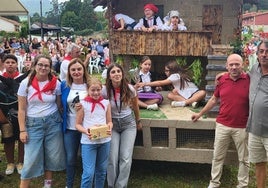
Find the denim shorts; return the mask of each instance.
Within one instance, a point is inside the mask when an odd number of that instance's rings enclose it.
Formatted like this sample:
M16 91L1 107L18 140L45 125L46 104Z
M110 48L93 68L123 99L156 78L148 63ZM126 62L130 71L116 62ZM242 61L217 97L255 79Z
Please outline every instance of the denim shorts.
M45 170L52 171L60 171L65 169L65 154L63 141L62 126L62 120L60 115L58 111L57 111L52 114L47 116L35 118L33 117L26 117L26 127L28 135L28 141L25 145L24 163L21 175L21 179L29 179L43 175Z

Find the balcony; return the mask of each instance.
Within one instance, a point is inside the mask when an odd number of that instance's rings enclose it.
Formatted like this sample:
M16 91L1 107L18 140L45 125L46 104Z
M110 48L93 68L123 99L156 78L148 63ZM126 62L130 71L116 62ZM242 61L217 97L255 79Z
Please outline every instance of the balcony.
M110 35L110 47L113 55L150 55L173 56L206 56L211 52L212 34L213 33L204 31L194 32L190 31L182 32L157 31L152 33L148 33L139 31L113 31L112 35Z

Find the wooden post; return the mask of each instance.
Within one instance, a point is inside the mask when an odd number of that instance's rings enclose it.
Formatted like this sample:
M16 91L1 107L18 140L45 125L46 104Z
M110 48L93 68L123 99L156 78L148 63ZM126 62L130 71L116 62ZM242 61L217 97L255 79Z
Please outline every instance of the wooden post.
M114 63L113 51L114 47L112 44L113 44L112 39L113 41L113 27L112 18L113 14L112 9L112 0L107 0L107 11L106 16L108 16L108 24L109 28L108 26L109 42L109 54L110 62L113 63Z

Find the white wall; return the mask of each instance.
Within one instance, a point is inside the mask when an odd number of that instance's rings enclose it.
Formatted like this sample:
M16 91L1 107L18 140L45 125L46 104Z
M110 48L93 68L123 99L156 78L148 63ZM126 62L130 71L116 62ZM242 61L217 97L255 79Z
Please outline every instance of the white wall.
M0 30L3 31L1 30L8 32L12 32L17 31L15 29L15 25L14 25L11 23L1 19L0 17Z

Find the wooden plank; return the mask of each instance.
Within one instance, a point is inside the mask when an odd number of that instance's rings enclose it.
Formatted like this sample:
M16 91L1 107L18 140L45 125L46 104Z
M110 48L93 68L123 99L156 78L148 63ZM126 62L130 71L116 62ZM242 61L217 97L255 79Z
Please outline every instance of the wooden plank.
M176 47L176 43L174 39L174 38L176 35L176 33L174 32L169 32L171 33L167 33L167 55L172 56L173 56L177 53L175 51Z
M167 38L167 34L165 32L161 32L161 50L160 54L167 54L168 51L167 46L168 42Z
M110 45L113 50L113 54L132 55L151 55L174 56L207 56L211 49L211 32L188 32L190 31L182 32L172 32L162 31L150 33L147 33L139 31L115 31L113 35L110 39Z
M126 33L126 54L133 55L133 54L137 54L139 53L138 46L137 42L138 42L136 35L137 36L135 33L128 31Z
M195 33L194 36L193 44L192 48L194 49L193 52L193 56L199 56L201 54L202 50L202 49L204 45L205 44L201 43L201 38L200 38L198 33Z
M139 54L142 55L146 55L146 49L145 51L146 41L146 36L144 32L135 32L136 36L137 35L136 37L138 38L137 43L138 41L139 50Z
M145 42L146 40L145 45L145 53L148 55L155 55L154 52L154 43L155 45L154 39L155 41L154 37L155 39L154 35L155 37L154 33L146 33L146 37Z
M178 32L177 35L176 39L177 37L176 55L178 56L181 56L182 52L182 43L183 37L185 34L181 32Z
M162 33L160 32L154 33L155 36L154 45L153 48L154 46L154 53L155 55L159 55L162 54L162 49L164 49L164 46L162 44Z

